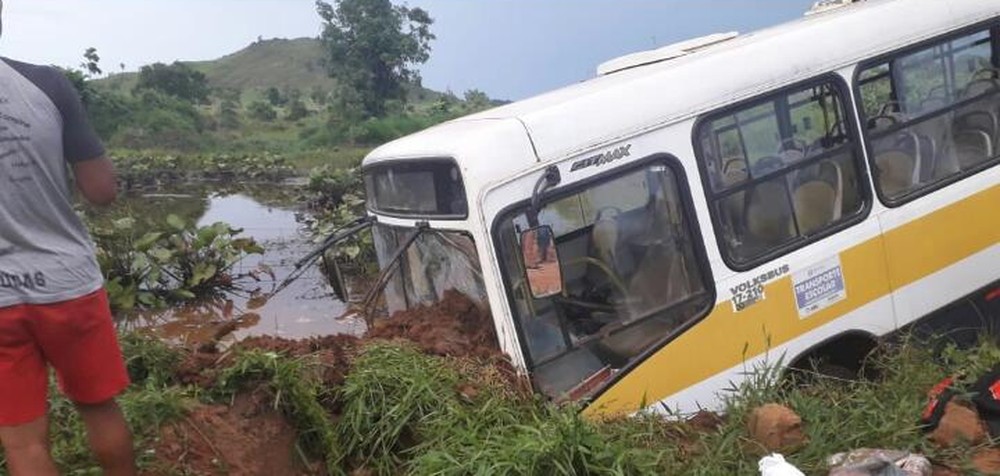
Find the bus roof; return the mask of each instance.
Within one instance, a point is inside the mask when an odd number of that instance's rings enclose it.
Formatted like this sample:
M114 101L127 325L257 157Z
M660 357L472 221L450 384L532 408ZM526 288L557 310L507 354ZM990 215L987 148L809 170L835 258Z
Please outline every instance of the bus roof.
M597 77L525 100L451 121L387 144L373 151L365 160L365 165L385 160L448 156L458 160L472 197L476 187L547 162L572 156L784 85L841 68L944 33L1000 15L1000 0L869 0L797 19L785 24L741 36L668 61L636 67ZM482 155L497 144L485 139L493 135L507 136L521 128L531 137L524 147L528 153L507 153L503 164L490 164Z

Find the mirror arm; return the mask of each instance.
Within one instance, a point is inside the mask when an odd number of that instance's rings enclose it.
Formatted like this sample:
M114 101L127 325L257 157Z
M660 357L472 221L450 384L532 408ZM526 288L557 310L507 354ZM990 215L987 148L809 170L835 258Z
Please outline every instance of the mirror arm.
M561 176L558 167L553 165L548 167L536 183L534 187L529 208L527 215L529 227L535 227L539 226L538 215L540 211L541 199L544 192L557 185L561 182Z

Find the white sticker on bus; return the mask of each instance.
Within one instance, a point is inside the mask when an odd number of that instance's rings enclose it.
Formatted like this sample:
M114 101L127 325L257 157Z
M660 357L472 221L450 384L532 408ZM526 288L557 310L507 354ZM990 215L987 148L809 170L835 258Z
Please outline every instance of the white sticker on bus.
M833 258L793 274L792 280L799 316L803 319L842 300L846 299L846 288L839 256Z

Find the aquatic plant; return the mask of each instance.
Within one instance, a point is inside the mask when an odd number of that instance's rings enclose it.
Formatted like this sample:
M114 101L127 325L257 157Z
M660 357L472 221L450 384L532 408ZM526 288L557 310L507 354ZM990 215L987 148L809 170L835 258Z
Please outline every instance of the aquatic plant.
M172 214L167 216L165 228L140 235L133 218L127 217L112 221L110 226L91 226L97 247L97 257L106 278L106 286L113 309L117 311L127 311L137 308L158 308L170 303L181 302L209 296L234 287L240 278L254 275L267 270L255 270L242 274L233 273L234 266L251 254L262 254L264 249L251 238L238 237L243 231L221 222L206 226L198 227Z

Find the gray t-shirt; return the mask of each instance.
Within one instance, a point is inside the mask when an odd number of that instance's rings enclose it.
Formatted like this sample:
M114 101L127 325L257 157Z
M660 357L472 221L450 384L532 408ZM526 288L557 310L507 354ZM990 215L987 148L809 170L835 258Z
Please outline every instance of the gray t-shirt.
M77 298L100 289L103 279L95 257L95 249L85 227L73 209L69 164L104 156L104 149L89 123L76 90L62 73L51 67L36 66L0 58L0 308L21 304L49 304Z

